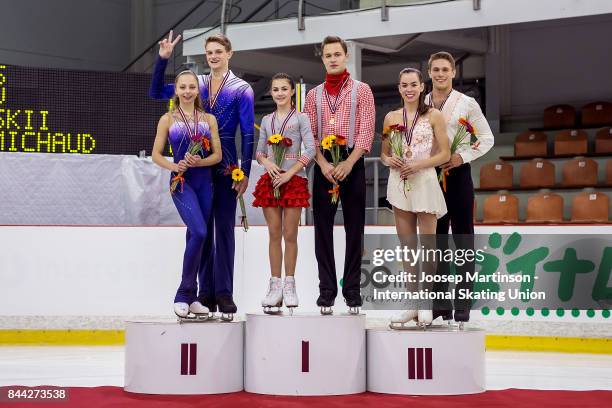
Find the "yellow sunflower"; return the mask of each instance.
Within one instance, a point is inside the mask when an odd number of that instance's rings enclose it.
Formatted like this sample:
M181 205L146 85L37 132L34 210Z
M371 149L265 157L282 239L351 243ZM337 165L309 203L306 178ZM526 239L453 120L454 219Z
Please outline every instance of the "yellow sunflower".
M244 179L245 175L242 169L238 168L236 169L234 169L231 174L232 178L233 181L238 182L242 181Z
M324 150L329 150L331 147L331 141L327 138L326 138L322 140L321 145Z
M282 135L278 134L273 134L275 135L271 135L268 140L271 144L276 144L280 142L283 138Z

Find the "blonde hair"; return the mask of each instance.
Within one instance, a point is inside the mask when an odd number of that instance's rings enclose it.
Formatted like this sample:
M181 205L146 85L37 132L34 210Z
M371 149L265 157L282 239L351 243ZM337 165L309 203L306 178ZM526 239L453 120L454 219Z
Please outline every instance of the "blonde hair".
M232 46L230 41L228 37L225 35L221 33L217 33L206 38L205 43L205 48L210 42L214 42L218 43L224 47L227 52L229 52L232 50Z

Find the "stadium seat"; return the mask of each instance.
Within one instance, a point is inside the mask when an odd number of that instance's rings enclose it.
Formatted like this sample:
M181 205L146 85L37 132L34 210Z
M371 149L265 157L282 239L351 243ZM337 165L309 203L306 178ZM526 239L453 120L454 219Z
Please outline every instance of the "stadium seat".
M513 166L506 162L498 161L485 164L480 169L480 188L487 189L508 189L513 187Z
M612 103L606 102L594 102L586 105L582 108L581 113L581 121L583 126L590 127L608 126L612 125Z
M559 194L551 193L539 193L528 197L526 222L535 223L559 223L563 222L563 210L564 200Z
M542 132L532 131L534 132L525 132L516 136L514 147L514 155L517 157L543 157L547 155L547 135Z
M567 161L563 164L561 185L565 187L588 186L593 186L597 185L598 173L598 163L591 159L582 157L578 157Z
M612 186L612 159L606 162L605 173L605 179L604 183L608 186Z
M609 204L609 198L606 194L599 192L582 192L573 197L571 213L571 222L608 222Z
M581 130L566 130L559 132L555 135L554 146L554 155L558 156L565 155L577 155L586 154L588 151L588 137L586 132Z
M612 127L601 129L596 133L595 144L595 153L602 154L612 154Z
M483 223L518 223L518 198L514 195L502 193L504 194L497 194L489 196L485 199L483 211L484 212Z
M544 128L572 128L576 126L576 112L575 108L569 105L556 105L548 107L544 110L543 123Z
M520 177L519 186L523 188L545 188L554 186L555 182L555 166L549 160L535 159L531 161L523 164L520 168Z

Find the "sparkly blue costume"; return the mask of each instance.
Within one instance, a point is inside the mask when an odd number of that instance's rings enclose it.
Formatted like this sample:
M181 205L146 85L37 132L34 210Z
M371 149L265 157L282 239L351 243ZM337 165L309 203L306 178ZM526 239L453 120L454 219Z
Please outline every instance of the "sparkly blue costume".
M202 282L199 272L210 259L209 253L203 251L204 244L210 234L208 228L213 200L213 189L211 167L193 167L184 173L184 185L178 187L172 195L173 200L181 218L187 227L185 252L184 253L181 283L177 291L174 302L183 302L190 304L197 299L197 278ZM189 132L185 124L176 120L170 127L168 138L172 148L175 164L183 159L190 143ZM199 122L199 133L210 140L210 128L206 122Z
M216 304L211 299L232 295L235 245L234 230L236 218L236 192L232 188L231 177L222 173L228 165L239 164L235 139L237 126L240 125L241 141L241 167L247 177L250 173L251 161L253 153L254 135L254 98L253 91L249 84L236 76L230 71L227 80L218 92L215 103L212 107L208 87L209 75L198 76L200 83L200 91L206 111L214 115L217 120L222 151L222 163L212 167L212 179L214 191L212 207L212 216L208 225L208 231L215 232L207 234L203 250L204 257L209 254L210 262L202 262L199 275L200 279L200 300L210 309ZM164 84L164 77L167 61L158 57L154 70L149 95L155 99L170 99L174 94L174 84Z

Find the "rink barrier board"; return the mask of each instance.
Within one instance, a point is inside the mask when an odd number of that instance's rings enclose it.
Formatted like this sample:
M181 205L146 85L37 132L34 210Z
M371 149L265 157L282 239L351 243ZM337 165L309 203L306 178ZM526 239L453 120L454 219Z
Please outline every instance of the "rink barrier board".
M0 346L8 346L12 345L25 346L117 346L125 344L125 330L0 330ZM486 335L486 350L503 350L542 352L580 353L597 354L612 354L612 338L547 337L543 336Z

